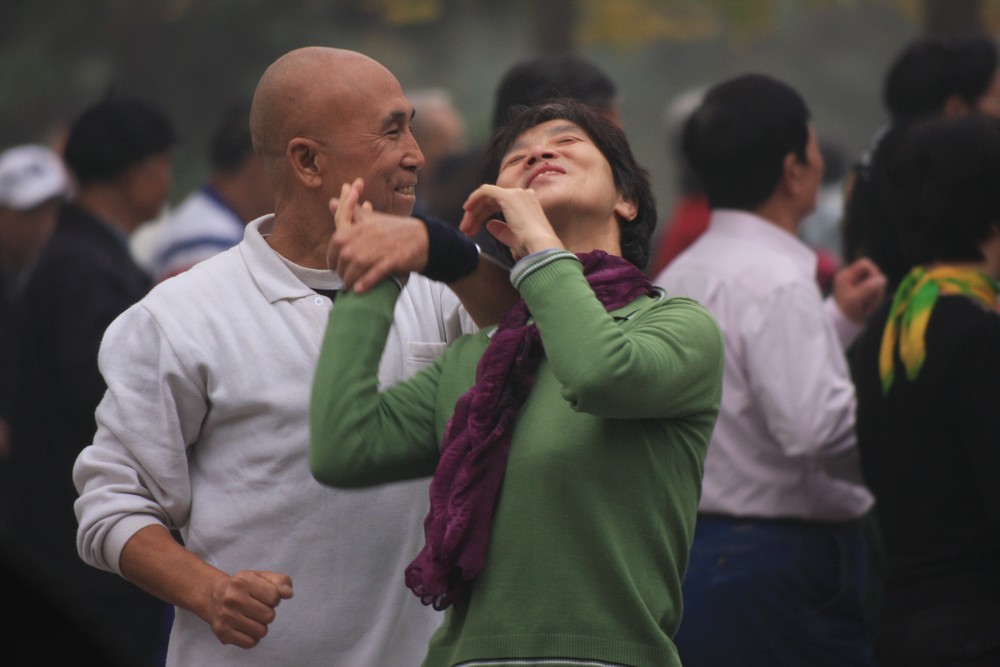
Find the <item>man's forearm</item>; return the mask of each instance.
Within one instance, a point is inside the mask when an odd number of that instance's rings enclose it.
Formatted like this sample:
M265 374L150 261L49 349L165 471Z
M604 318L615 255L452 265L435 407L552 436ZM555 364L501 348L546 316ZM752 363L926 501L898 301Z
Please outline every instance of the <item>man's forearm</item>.
M475 271L449 284L477 325L481 327L491 326L498 323L503 313L519 301L520 296L510 283L509 270L505 267L486 255L481 255Z
M120 555L120 568L124 577L147 592L168 603L192 612L207 620L212 582L220 577L227 577L226 573L208 564L178 543L165 527L158 525L152 525L139 530L126 543Z

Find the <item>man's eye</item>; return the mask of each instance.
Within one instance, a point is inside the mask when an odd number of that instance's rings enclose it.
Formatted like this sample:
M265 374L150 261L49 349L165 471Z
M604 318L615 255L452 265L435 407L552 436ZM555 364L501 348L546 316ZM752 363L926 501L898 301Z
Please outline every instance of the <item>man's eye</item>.
M518 163L524 159L523 156L518 155L511 158L505 162L504 167L509 167L514 165Z

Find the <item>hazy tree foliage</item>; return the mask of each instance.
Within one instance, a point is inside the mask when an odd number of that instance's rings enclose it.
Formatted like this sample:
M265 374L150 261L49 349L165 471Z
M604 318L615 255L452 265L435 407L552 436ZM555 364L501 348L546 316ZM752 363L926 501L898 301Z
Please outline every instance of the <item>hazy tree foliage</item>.
M301 45L320 44L356 49L374 56L397 74L406 89L434 86L448 88L465 115L473 140L485 135L495 82L513 62L544 52L575 50L599 62L620 84L627 132L664 192L668 191L671 167L663 135L663 108L672 96L748 68L767 70L801 88L819 118L852 150L863 144L881 116L878 82L891 55L910 37L940 25L949 30L995 30L999 4L993 0L543 0L18 0L0 1L0 147L26 141L58 140L60 129L80 108L111 92L142 97L164 108L176 124L183 140L177 151L177 198L204 174L204 145L214 122L229 104L248 99L263 69L281 53Z

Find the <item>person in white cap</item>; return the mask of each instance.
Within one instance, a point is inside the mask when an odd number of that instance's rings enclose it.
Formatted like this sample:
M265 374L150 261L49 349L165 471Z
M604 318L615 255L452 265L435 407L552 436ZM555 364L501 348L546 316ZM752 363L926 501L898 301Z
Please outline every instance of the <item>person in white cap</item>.
M42 145L29 144L10 148L0 153L0 264L3 268L5 291L15 293L26 277L30 268L55 229L59 205L70 193L70 180L60 157L56 152Z
M70 193L70 181L61 159L55 152L45 146L29 144L9 148L0 153L0 296L0 351L2 355L0 373L3 384L0 396L0 465L4 464L10 448L7 418L11 389L11 363L8 324L10 320L9 306L22 286L40 252L54 232L60 203ZM0 467L0 476L6 472Z

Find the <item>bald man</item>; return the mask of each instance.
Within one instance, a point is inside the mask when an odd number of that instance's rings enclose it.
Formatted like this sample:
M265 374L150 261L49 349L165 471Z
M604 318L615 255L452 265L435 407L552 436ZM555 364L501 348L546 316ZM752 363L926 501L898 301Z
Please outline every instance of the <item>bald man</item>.
M83 559L95 567L113 571L176 607L167 665L313 665L409 667L420 663L439 618L409 593L402 582L404 567L420 549L428 479L357 491L334 490L317 484L308 468L308 408L314 367L335 291L346 282L326 265L334 221L331 209L344 184L361 177L370 214L361 223L385 231L342 246L366 269L345 284L361 291L386 275L424 269L428 258L428 232L422 222L409 217L423 157L410 131L412 108L394 75L372 59L355 52L307 47L284 55L265 71L254 95L250 123L254 146L275 192L274 213L249 223L242 243L163 283L111 325L101 346L100 365L109 389L97 412L98 435L76 462L78 548ZM392 334L377 379L383 387L406 377L428 363L451 340L474 327L449 287L414 273L398 303ZM453 283L456 292L472 293L495 283L497 266L481 261Z

